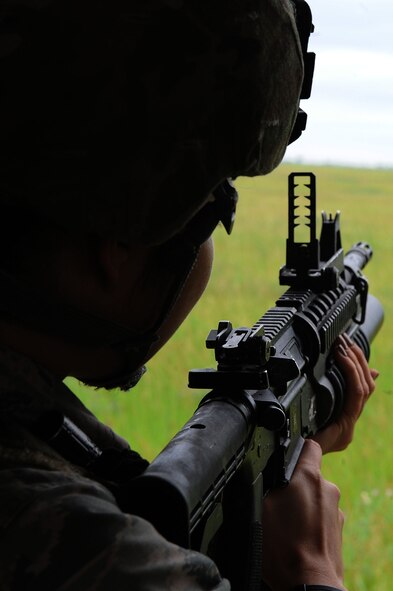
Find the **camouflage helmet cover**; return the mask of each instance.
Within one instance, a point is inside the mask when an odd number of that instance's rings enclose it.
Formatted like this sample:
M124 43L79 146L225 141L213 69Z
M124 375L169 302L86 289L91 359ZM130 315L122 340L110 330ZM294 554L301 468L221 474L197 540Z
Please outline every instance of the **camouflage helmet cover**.
M24 207L37 209L63 224L129 241L150 244L162 242L181 229L202 205L212 189L228 176L267 174L281 161L296 117L303 72L303 64L291 0L95 0L0 0L0 196Z

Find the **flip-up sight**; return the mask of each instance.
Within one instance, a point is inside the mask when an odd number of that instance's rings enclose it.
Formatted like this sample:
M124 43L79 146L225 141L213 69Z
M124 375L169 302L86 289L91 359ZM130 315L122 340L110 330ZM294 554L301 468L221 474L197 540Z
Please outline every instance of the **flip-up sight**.
M339 282L339 278L344 269L344 253L341 245L340 226L340 215L338 211L334 218L322 212L322 226L320 240L316 239L316 181L314 173L290 173L288 180L288 235L286 251L286 265L280 269L280 284L296 287L301 285L302 289L311 289L315 292L323 291L336 288Z

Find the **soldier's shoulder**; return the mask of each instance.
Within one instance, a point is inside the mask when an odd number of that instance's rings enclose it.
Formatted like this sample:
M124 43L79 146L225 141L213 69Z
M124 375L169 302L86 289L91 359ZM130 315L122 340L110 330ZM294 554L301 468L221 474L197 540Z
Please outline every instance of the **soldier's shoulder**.
M208 558L198 553L188 551L169 543L147 522L140 518L122 512L110 491L98 482L59 464L39 445L30 450L25 446L13 448L9 439L7 449L3 442L0 451L0 569L2 581L1 588L7 591L26 589L53 589L62 587L67 582L72 589L94 589L104 591L114 588L160 589L165 588L177 590L190 589L197 591L229 591L228 583L220 577L216 567Z
M0 446L0 568L5 589L25 589L39 584L41 588L55 588L55 581L65 581L72 571L76 572L106 549L125 527L126 517L119 509L111 492L101 484L55 461L41 449L21 449L3 446ZM100 515L103 519L95 519L94 515Z

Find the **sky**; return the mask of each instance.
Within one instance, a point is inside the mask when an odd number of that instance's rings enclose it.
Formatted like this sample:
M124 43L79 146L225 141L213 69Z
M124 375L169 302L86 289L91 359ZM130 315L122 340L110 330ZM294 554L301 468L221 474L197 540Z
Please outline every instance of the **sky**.
M309 50L316 52L316 65L311 99L302 101L301 107L309 114L307 128L300 139L287 149L286 161L313 163L322 163L377 167L393 167L393 0L308 0L313 13L315 31L310 40Z

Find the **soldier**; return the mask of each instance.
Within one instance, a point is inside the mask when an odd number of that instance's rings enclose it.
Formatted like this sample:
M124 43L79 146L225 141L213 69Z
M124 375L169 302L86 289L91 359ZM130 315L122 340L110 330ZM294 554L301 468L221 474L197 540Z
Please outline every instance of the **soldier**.
M297 113L303 66L292 1L258 0L205 3L189 0L2 0L0 15L0 198L1 202L0 263L0 454L1 590L78 590L230 589L208 557L169 544L149 523L122 510L112 466L135 476L147 465L128 444L95 418L63 384L64 376L74 376L93 386L129 389L142 377L144 364L163 346L191 310L206 286L212 262L212 233L220 218L230 215L231 189L224 181L229 176L267 174L281 162ZM273 590L289 589L300 584L325 584L342 589L341 538L342 518L338 508L338 489L323 480L319 472L321 448L314 442L308 442L290 487L269 498L265 527L279 532L266 557L264 576ZM346 447L362 407L373 389L376 373L370 370L357 347L341 341L336 355L348 382L348 401L343 417L319 438L324 451ZM45 442L44 429L52 429L64 415L100 449L113 451L112 463L92 470L81 449L54 447ZM295 503L289 539L279 540L281 506L291 507ZM276 548L286 549L289 563L272 570ZM51 419L42 427L42 416Z

